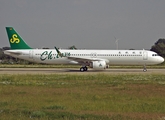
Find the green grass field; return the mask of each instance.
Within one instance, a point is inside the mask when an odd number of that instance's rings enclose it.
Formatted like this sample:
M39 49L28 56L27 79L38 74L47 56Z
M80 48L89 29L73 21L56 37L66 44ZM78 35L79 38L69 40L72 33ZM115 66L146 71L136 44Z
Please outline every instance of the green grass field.
M161 74L148 74L144 75L138 74L120 74L112 75L101 73L102 74L84 75L59 74L43 75L44 74L33 75L29 74L25 75L0 75L0 120L22 120L26 119L43 120L52 120L56 119L61 120L107 120L105 119L114 120L149 120L147 119L156 120L163 120L165 117L165 75Z
M78 65L61 65L63 64L59 65L55 65L39 64L29 64L31 65L23 64L0 64L0 68L78 68L78 69L82 66ZM124 68L125 70L125 68L130 69L135 68L140 69L138 68L143 68L143 66L141 65L126 65L128 66L122 65L110 65L110 68L108 69L120 69ZM145 67L149 68L153 68L157 69L157 68L161 69L165 69L165 63L161 63L163 64L155 65L150 65Z

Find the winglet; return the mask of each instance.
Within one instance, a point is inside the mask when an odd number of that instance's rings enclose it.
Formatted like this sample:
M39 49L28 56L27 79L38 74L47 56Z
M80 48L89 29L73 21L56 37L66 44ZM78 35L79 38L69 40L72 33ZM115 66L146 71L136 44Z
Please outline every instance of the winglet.
M60 52L58 48L54 47L60 57L63 57L63 54Z

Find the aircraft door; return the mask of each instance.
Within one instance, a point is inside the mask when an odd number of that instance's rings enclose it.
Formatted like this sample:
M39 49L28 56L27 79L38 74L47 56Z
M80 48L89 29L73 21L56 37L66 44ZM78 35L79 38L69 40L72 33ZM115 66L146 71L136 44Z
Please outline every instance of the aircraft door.
M147 51L143 51L143 60L147 60L148 59L148 55Z
M29 53L29 58L33 59L33 50L30 50Z

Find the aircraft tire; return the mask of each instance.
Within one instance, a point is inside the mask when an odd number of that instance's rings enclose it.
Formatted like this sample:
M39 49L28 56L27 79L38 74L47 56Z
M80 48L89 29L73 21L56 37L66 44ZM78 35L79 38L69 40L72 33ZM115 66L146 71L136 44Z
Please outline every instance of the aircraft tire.
M82 68L81 66L80 71L83 72L85 71L83 66Z
M84 71L87 71L88 69L86 66L82 68L84 68Z
M143 72L146 72L147 70L148 69L143 69Z

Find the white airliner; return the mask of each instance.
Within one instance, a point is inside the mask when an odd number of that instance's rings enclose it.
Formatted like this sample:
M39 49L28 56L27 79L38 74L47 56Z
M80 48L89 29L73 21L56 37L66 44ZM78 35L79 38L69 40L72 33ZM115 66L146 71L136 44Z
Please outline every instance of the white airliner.
M80 71L87 71L89 67L98 70L103 70L107 68L111 65L143 65L144 67L143 71L147 71L146 66L147 65L152 65L161 63L165 60L164 59L156 53L151 51L145 50L75 50L77 49L72 50L66 49L62 49L60 50L55 47L55 49L33 49L26 44L26 43L18 34L12 27L6 27L6 29L8 36L11 49L12 50L8 50L4 51L4 53L10 56L17 58L23 59L29 61L38 63L55 64L75 64L83 66L81 68L80 66Z

